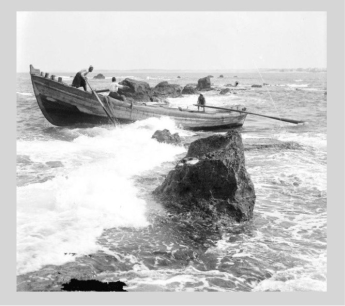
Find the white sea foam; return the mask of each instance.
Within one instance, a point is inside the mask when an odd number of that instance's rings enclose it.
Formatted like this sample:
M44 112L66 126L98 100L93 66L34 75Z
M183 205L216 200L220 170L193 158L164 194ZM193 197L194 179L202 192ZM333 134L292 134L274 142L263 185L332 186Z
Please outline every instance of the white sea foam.
M24 96L31 96L34 94L32 93L18 92L16 93Z
M310 85L308 84L287 84L288 87L298 87L296 88L303 87L307 87Z
M50 160L61 161L65 167L56 169L56 177L46 182L33 184L17 188L17 269L19 274L35 270L47 264L60 264L75 259L69 255L63 253L76 253L80 255L93 252L100 248L96 243L96 238L107 228L126 226L133 227L140 227L148 225L146 217L146 202L137 196L138 192L131 177L151 169L166 161L173 161L176 155L185 151L185 147L159 143L151 137L154 131L163 127L178 131L173 121L167 118L158 119L154 118L113 129L97 128L81 130L72 130L71 133L81 133L73 142L54 141L18 141L17 154L22 155L28 155L32 161L44 163Z

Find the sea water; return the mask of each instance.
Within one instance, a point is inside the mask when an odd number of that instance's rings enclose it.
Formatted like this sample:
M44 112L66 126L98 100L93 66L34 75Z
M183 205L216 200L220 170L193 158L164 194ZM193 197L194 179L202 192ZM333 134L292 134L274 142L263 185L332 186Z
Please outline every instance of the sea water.
M80 128L52 126L43 116L36 102L29 74L17 74L17 266L18 284L31 282L29 286L18 285L18 290L59 290L61 283L54 276L67 272L81 276L87 265L93 268L85 274L102 281L125 281L127 291L327 291L327 102L325 73L260 73L244 73L224 74L224 79L215 74L212 83L219 87L239 81L239 87L246 89L235 94L220 95L215 91L205 92L207 104L222 107L244 104L249 112L307 121L299 125L248 115L241 132L245 149L246 167L254 184L257 197L252 220L231 226L216 237L207 237L196 227L191 229L185 220L173 219L165 209L152 198L152 191L163 182L165 176L187 152L187 145L176 146L160 143L151 138L155 130L168 129L181 135L184 145L215 132L195 132L182 130L169 118L153 118L115 127L108 125ZM111 76L116 76L120 80L129 77L148 82L152 87L162 81L183 85L195 82L206 74L188 73L163 73L105 72L106 80L90 80L96 89L108 88ZM168 99L170 106L194 109L198 95L187 95L182 97ZM68 84L72 81L71 73L59 73ZM270 84L262 88L251 88L252 84L264 83ZM155 222L153 216L159 216L159 222ZM202 241L192 237L203 236ZM224 130L215 133L226 134Z

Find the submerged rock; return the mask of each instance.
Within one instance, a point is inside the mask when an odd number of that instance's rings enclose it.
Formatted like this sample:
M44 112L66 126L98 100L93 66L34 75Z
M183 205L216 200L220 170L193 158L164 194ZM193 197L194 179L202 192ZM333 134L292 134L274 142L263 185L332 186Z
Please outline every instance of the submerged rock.
M237 130L230 130L225 136L221 135L215 135L194 141L190 146L186 157L180 161L174 170L170 171L162 185L155 189L154 194L167 207L179 212L194 211L198 211L206 216L212 215L215 218L230 217L238 222L251 219L253 215L253 211L255 203L255 193L254 186L245 168L245 160L241 135Z
M224 88L226 89L222 89L219 93L219 94L224 95L230 92L231 90L228 88Z
M101 73L97 74L97 75L92 78L94 79L105 79L105 76L102 74Z
M153 134L152 138L156 139L159 143L160 142L172 144L180 144L181 142L181 140L178 134L179 133L171 134L169 130L165 129L163 130L158 130Z
M196 94L197 92L197 84L189 84L185 85L185 86L182 91L182 94Z

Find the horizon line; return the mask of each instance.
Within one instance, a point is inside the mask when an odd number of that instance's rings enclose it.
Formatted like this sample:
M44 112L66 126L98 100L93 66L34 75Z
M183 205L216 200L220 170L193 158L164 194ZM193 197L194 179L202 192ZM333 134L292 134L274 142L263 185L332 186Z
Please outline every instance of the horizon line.
M144 71L148 71L155 72L153 71L175 72L227 72L231 73L235 72L248 71L255 70L253 71L262 70L270 71L268 70L279 71L283 70L292 71L302 71L300 72L311 70L327 70L327 67L313 67L303 68L299 67L297 68L252 68L230 69L180 69L182 70L176 69L158 69L153 68L133 69L101 69L103 68L98 69L94 69L94 71L104 71L102 72L111 71L125 72ZM60 70L62 69L55 70L53 69L49 71L56 72L74 73L76 71ZM27 71L16 71L16 73L24 73L29 72L29 68Z

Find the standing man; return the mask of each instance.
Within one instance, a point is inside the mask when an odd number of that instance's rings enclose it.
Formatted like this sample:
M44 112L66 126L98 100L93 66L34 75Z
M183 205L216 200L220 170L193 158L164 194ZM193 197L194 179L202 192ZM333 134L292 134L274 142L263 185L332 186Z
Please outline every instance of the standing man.
M119 94L118 92L118 88L129 88L128 86L122 85L116 82L116 78L114 77L112 77L112 82L109 88L110 94L109 92L109 96L113 98L121 101L125 101L126 99L126 97Z
M198 110L199 112L199 107L203 107L203 112L205 112L205 107L204 107L206 103L206 101L203 95L201 93L198 98L197 104L198 106Z
M87 91L86 82L87 75L88 73L93 71L93 66L90 66L88 70L84 69L78 72L77 73L74 78L72 83L72 87L79 88L79 87L83 87L85 91Z

